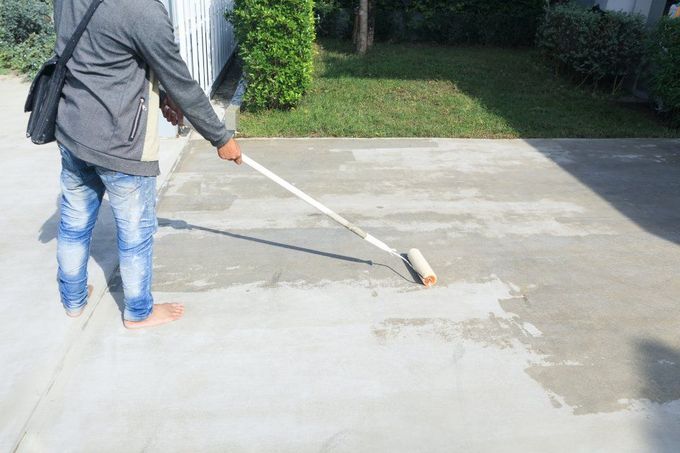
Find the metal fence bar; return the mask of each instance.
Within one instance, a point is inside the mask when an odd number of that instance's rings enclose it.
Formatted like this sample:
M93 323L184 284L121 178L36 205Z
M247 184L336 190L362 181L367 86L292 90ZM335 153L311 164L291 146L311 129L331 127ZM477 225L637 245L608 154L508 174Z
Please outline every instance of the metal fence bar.
M235 51L236 45L232 26L224 18L224 13L233 6L233 0L168 0L169 9L172 13L181 53L193 76L208 95L211 91L222 71Z

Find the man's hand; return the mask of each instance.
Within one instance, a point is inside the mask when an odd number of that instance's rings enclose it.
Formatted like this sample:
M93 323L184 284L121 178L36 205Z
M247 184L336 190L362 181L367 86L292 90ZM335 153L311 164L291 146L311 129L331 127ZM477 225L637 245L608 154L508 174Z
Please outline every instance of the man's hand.
M233 161L240 166L242 163L241 152L240 147L236 141L232 138L231 140L224 145L218 149L218 154L221 159L226 160Z
M175 126L183 124L183 113L170 97L166 95L163 102L161 106L162 113L165 119L173 125Z

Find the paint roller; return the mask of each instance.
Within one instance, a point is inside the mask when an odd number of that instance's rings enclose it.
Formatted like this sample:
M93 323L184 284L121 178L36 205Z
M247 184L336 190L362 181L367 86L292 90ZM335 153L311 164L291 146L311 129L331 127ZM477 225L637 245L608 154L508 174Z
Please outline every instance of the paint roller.
M437 278L433 270L419 250L414 248L409 251L405 257L389 246L375 237L367 233L360 228L280 177L244 154L242 154L242 161L255 170L301 199L360 237L376 247L400 259L417 274L425 286L430 287L436 284Z

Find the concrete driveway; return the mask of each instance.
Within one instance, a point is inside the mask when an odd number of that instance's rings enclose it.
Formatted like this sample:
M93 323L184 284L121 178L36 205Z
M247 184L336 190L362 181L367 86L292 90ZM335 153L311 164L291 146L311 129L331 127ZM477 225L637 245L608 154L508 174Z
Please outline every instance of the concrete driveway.
M677 452L680 445L680 140L367 140L243 140L245 152L402 251L417 245L439 273L440 285L430 290L413 283L403 264L368 245L247 168L221 163L204 142L192 141L161 197L155 259L156 300L185 302L187 318L173 325L142 332L125 332L120 321L120 295L116 279L70 341L23 428L18 451L446 452L461 451L584 452ZM30 337L42 324L26 320L23 328ZM33 302L54 311L56 298ZM23 351L25 363L31 364L30 351Z

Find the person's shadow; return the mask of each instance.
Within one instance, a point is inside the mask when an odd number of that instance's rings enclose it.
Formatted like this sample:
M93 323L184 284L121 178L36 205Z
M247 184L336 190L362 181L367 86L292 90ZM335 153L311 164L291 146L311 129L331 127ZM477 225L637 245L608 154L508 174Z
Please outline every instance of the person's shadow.
M95 263L102 271L106 277L108 290L116 302L122 316L124 309L122 286L118 269L118 254L115 223L108 200L104 198L94 230L90 251L90 256ZM44 222L39 231L38 240L44 245L56 240L60 221L60 209L61 195L57 195L55 212ZM101 288L94 288L95 294L100 293Z
M235 239L262 244L273 247L286 249L295 252L309 254L342 261L363 265L373 266L386 268L402 279L410 283L421 284L419 276L411 269L406 266L406 269L411 278L410 279L401 272L388 265L370 260L366 260L348 256L308 248L269 240L215 229L189 223L180 219L158 218L159 228L163 227L189 231L193 230L202 231Z

